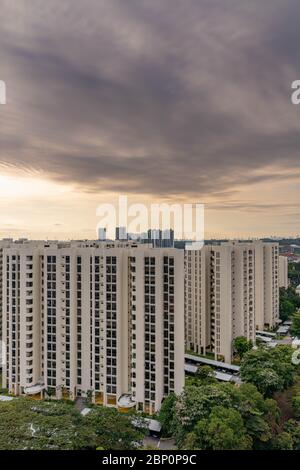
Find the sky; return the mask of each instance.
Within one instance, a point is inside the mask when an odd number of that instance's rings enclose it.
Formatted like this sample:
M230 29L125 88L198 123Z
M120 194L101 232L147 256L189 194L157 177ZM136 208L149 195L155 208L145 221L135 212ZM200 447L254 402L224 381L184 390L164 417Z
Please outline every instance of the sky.
M0 79L6 82L8 103L0 109L0 237L59 238L95 238L97 222L96 209L99 204L114 202L119 195L127 195L132 202L146 203L155 202L197 202L205 204L205 228L207 237L252 237L300 234L300 107L291 103L291 83L300 78L300 21L299 0L0 0Z

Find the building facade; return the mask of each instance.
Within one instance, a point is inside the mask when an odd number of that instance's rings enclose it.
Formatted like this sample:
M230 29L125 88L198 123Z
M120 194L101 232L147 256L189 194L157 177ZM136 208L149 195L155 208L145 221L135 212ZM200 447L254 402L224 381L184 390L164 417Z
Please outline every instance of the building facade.
M268 329L272 329L278 324L279 318L279 245L277 243L254 241L255 257L255 312L256 326L258 330Z
M288 270L288 257L284 256L279 256L279 287L282 287L286 289L289 287Z
M185 251L185 335L186 349L201 354L205 354L209 346L207 342L209 331L209 319L206 314L207 296L207 287L206 264L207 262L206 249L200 250L189 250Z
M2 340L2 325L3 311L2 313L3 307L3 277L2 279L3 273L3 249L7 247L9 247L13 240L11 239L2 239L4 240L0 240L0 340Z
M214 353L216 359L224 359L230 363L232 357L232 347L234 339L240 335L255 343L257 329L273 328L277 325L279 317L279 266L278 245L273 243L253 242L246 243L236 242L227 242L219 245L206 245L200 251L186 250L185 255L185 318L186 348L197 353L204 354L208 352Z
M159 409L163 398L170 393L181 393L184 383L184 309L183 252L172 249L154 249L128 242L120 243L72 242L68 243L30 243L23 246L12 245L3 250L3 334L6 345L6 365L3 370L3 385L15 394L38 394L47 391L49 395L76 397L89 395L95 402L126 409L133 407L151 414Z

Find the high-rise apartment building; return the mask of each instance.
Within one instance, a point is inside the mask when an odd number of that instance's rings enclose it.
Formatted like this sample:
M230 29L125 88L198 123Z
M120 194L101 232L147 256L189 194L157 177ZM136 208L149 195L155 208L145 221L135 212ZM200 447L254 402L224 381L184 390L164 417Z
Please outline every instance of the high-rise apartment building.
M236 242L228 242L217 245L207 245L197 251L189 250L185 251L185 318L186 348L201 354L213 352L216 358L231 362L233 340L239 336L243 336L255 343L256 329L273 328L278 323L279 313L278 245L273 243L253 242L246 243Z
M207 344L209 328L208 321L208 316L206 315L207 295L206 262L206 249L200 250L189 250L185 251L185 333L186 349L189 350L194 351L200 354L205 354L209 345Z
M2 313L3 307L3 250L8 247L13 243L13 239L8 238L0 240L0 341L2 338L2 325L3 311ZM15 244L20 245L28 242L27 241L26 239L20 239L16 241L15 240Z
M19 246L13 244L3 250L3 338L6 344L6 365L3 370L3 385L15 394L42 394L46 391L51 394L73 398L89 394L96 402L125 409L133 407L151 413L159 409L163 398L171 392L181 393L184 382L184 273L184 255L180 250L168 249L155 249L129 242L101 243L97 242L41 243L36 242Z
M288 258L285 256L279 256L279 287L284 287L286 290L289 286L288 271Z
M3 274L3 249L9 246L11 242L12 244L12 239L2 239L4 240L0 240L0 341L2 338L2 321L3 315L2 311L3 305L2 306L3 292L3 286L2 288L3 282L2 278Z
M279 244L275 243L257 241L253 243L255 250L255 317L257 329L262 330L265 328L270 329L274 328L278 323L279 317Z

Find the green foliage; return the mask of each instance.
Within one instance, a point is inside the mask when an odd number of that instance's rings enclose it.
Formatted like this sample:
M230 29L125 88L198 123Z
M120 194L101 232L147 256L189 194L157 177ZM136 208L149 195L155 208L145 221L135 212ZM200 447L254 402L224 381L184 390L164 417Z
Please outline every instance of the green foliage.
M184 391L180 396L165 400L159 419L164 427L168 426L168 435L172 433L179 448L190 450L204 449L208 450L235 449L243 450L250 449L264 450L275 449L295 449L300 443L300 424L292 420L284 425L277 402L271 398L266 398L252 383L244 383L237 387L230 383L224 383L206 384L199 381L198 385L186 386ZM279 356L284 363L290 355L290 348L283 347L271 357L277 361Z
M294 446L293 437L287 432L284 431L275 436L272 442L272 449L277 450L294 450Z
M300 418L300 395L296 395L298 396L294 397L292 402L294 414L295 414L295 417Z
M203 383L215 383L216 381L217 380L213 377L214 373L213 369L209 366L208 365L204 365L199 367L195 375L197 379L198 379Z
M300 311L297 312L296 312L292 315L292 319L291 334L299 338L300 338Z
M135 449L137 444L143 439L144 435L143 430L140 431L134 428L132 424L133 419L140 421L143 425L143 420L140 416L133 414L122 414L113 408L106 408L98 406L94 406L89 414L85 418L87 425L92 429L93 429L97 437L97 447L102 447L106 450L130 450Z
M217 379L214 376L214 371L211 367L207 365L202 365L204 366L199 366L197 371L195 375L186 378L186 384L187 386L198 385L212 384L217 383Z
M235 339L233 344L234 352L242 359L245 353L252 349L253 345L252 341L248 341L245 337L241 336L240 336L236 338Z
M48 387L46 391L47 396L50 398L54 396L55 396L56 393L55 388L49 387Z
M258 390L266 396L272 396L273 393L277 391L283 390L293 384L295 369L291 361L293 350L290 346L279 346L273 349L261 348L250 351L244 355L241 367L241 376L242 380L252 383L258 388Z
M208 416L213 406L230 406L230 397L224 388L220 386L222 384L215 384L213 385L207 385L186 387L184 391L177 400L176 405L176 412L177 428L184 433L192 431L199 420Z
M297 287L300 283L300 263L289 263L288 268L288 276L291 282L292 286Z
M300 442L300 424L293 419L285 423L285 410L281 415L281 409L272 397L275 392L290 389L286 393L289 398L293 397L294 417L298 416L299 404L297 382L298 366L293 365L291 361L293 350L290 346L282 345L273 349L261 348L245 352L240 350L244 355L241 368L241 375L244 382L238 387L231 383L207 383L211 373L210 369L200 368L196 378L191 379L180 396L166 400L159 418L164 428L168 429L168 435L173 434L179 448L192 450L201 449L213 450L218 449L255 449L259 450L282 449L296 449ZM278 404L282 406L277 393ZM245 345L244 339L240 344Z
M32 400L24 399L16 399L15 401L0 403L0 450L20 450L24 449L41 450L72 450L93 448L96 444L96 436L92 429L88 428L84 422L79 412L75 409L74 405L70 405L62 402L36 402Z
M294 304L289 300L282 300L280 303L280 318L281 318L283 322L290 319L295 310Z
M54 400L46 401L36 401L29 399L19 398L12 401L0 403L0 450L20 450L24 449L39 450L73 450L101 448L107 450L113 449L128 450L136 448L136 443L140 442L144 436L143 432L136 430L132 423L133 415L120 414L114 409L94 406L89 414L84 418L76 408L74 402L58 401Z
M93 394L93 390L88 390L86 393L85 399L85 403L88 407L89 406L92 404Z
M238 387L231 384L217 383L208 385L187 386L184 391L175 401L173 410L168 409L168 415L172 422L171 429L179 447L186 449L219 449L232 448L237 449L260 448L266 443L270 442L280 414L276 402L271 399L265 399L254 385L246 383ZM241 431L238 437L234 435L236 423L240 426ZM217 441L213 442L213 436L216 432L216 428L220 430ZM225 420L224 426L220 423L218 415L222 409L221 418ZM211 429L211 434L204 435L204 429Z
M164 437L168 437L172 436L174 430L175 410L176 396L173 394L169 394L164 400L162 404L160 412L158 418L162 426L162 430Z
M299 447L300 443L300 424L298 421L291 419L285 423L284 430L286 432L292 437L293 443L293 449L295 449Z
M208 418L198 421L194 429L194 433L196 437L196 447L201 449L224 450L244 450L251 449L252 445L252 440L246 431L241 414L236 410L232 408L227 408L220 406L212 407L212 410Z
M282 321L285 321L291 318L292 314L299 308L300 308L300 297L296 292L294 287L288 287L287 289L283 288L284 287L280 288L280 301L279 305L280 317ZM300 275L300 270L299 273Z

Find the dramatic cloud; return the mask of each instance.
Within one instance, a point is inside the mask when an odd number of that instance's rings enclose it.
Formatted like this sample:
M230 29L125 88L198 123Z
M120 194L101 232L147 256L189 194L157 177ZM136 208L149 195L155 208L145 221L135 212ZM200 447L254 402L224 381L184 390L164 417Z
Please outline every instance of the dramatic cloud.
M125 193L142 196L207 200L214 204L211 209L236 210L240 208L267 212L278 203L281 210L292 205L300 179L300 107L291 105L290 92L291 81L300 78L300 56L298 52L300 22L297 0L137 0L0 0L1 15L0 36L0 78L7 82L8 104L0 110L0 172L49 180L58 185L70 185L82 194ZM291 183L295 189L284 202L281 195ZM278 186L278 201L274 200L272 185ZM253 196L253 188L260 193L261 200ZM269 200L264 204L269 190Z

